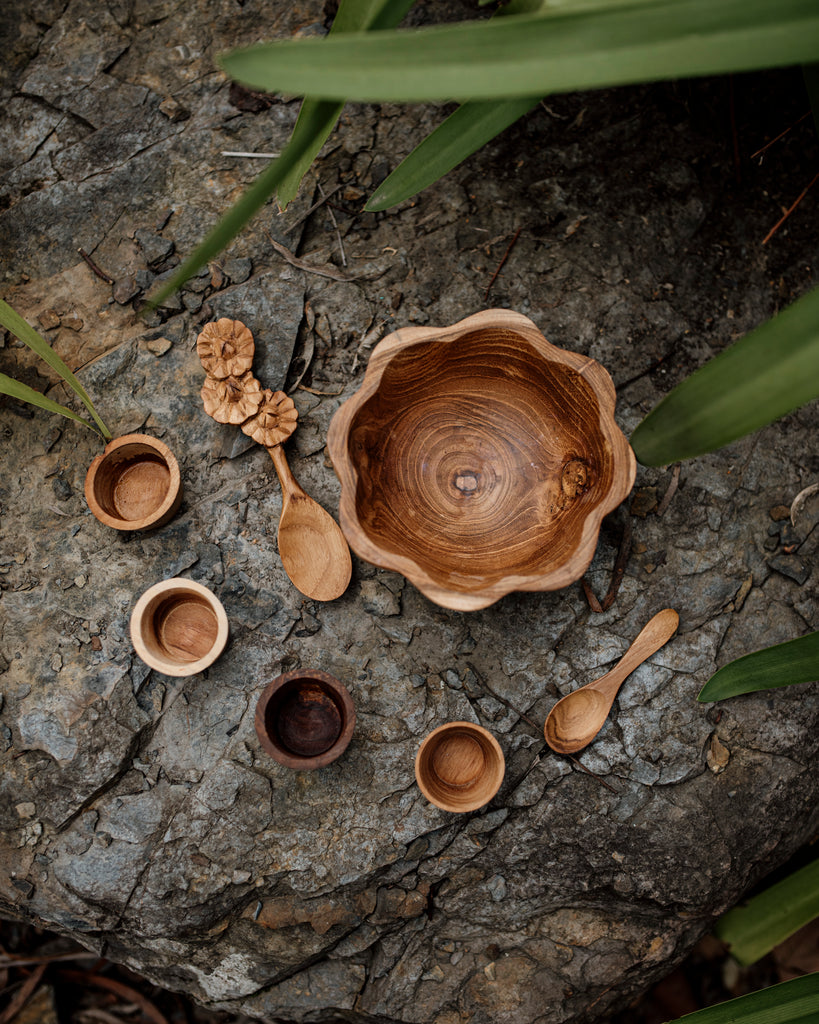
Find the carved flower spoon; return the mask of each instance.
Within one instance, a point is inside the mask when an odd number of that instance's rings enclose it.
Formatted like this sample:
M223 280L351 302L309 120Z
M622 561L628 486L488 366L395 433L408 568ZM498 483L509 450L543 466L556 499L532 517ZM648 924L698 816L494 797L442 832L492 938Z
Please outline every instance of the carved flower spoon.
M553 706L546 719L544 729L545 740L557 753L572 754L588 745L605 723L614 700L625 679L640 665L663 646L675 633L679 620L678 612L668 608L655 615L641 631L616 666L603 676L563 697Z
M197 351L208 376L201 393L206 413L219 422L240 425L243 431L268 449L281 484L283 497L278 533L279 554L286 573L300 592L313 600L330 601L342 595L350 582L352 565L349 548L339 526L326 510L304 492L290 470L282 445L296 428L298 413L292 400L285 393L263 390L251 372L254 350L253 333L240 321L223 318L206 326L197 339Z
M314 600L329 601L343 594L350 582L352 565L349 548L339 526L326 510L303 491L290 470L282 445L295 429L298 414L291 399L284 393L265 390L263 403L257 415L242 426L243 431L268 449L280 481L283 499L278 529L278 548L283 567L298 590Z

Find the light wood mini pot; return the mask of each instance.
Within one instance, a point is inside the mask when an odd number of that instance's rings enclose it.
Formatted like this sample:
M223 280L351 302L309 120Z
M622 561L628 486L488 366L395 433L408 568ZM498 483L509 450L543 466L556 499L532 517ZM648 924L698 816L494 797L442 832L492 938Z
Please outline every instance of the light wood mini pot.
M150 667L170 676L192 676L202 671L213 663L223 651L228 640L229 626L226 613L221 603L211 591L200 583L182 578L173 578L155 584L140 597L132 612L130 623L131 640L137 654Z
M255 726L262 748L279 763L292 769L309 770L324 767L338 758L349 745L355 726L356 717L351 695L342 683L323 670L292 670L279 676L266 686L258 702L255 715Z
M102 454L95 457L88 470L85 481L85 497L90 510L99 521L117 530L126 531L144 530L162 525L169 521L178 509L182 496L181 474L177 461L167 445L152 436L140 434L128 434L115 439L108 444Z
M443 810L460 813L478 809L490 801L499 789L505 773L505 762L502 750L496 739L485 729L473 723L458 721L439 726L425 737L416 756L415 773L418 786L429 801Z

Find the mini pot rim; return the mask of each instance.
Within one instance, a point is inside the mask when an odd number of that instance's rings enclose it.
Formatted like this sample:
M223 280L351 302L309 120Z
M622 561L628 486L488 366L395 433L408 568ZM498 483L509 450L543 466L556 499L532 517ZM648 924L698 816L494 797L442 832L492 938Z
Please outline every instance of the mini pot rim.
M171 519L178 509L182 496L181 473L178 462L172 451L163 441L150 435L138 433L130 433L118 437L109 442L102 453L98 454L92 461L86 473L84 488L86 503L96 519L105 525L120 531L139 531L154 528L165 524ZM108 458L120 449L131 444L140 444L149 448L164 461L170 474L168 490L164 500L150 515L137 520L126 520L110 514L102 506L96 496L95 486L98 474Z
M148 588L138 599L132 611L129 624L131 639L136 653L149 667L169 676L184 677L196 675L213 664L225 649L229 635L229 622L223 605L212 591L201 583L181 577L174 577L159 582ZM142 636L144 618L150 606L166 595L171 598L175 593L203 598L216 617L217 625L217 634L211 649L197 661L181 663L162 658L148 648Z
M322 670L301 668L282 673L266 685L257 702L254 722L257 736L262 747L275 761L285 767L297 770L312 770L327 766L341 756L350 743L356 723L356 713L352 698L346 686L337 678ZM304 756L293 753L271 738L266 722L268 706L280 691L292 683L299 681L311 681L319 683L341 707L342 727L338 737L331 747L322 753L314 756Z
M435 806L450 813L463 813L476 810L484 806L492 800L499 790L505 775L505 759L502 748L494 735L481 725L466 721L451 721L438 726L425 736L418 749L415 760L415 774L417 785L426 799ZM470 801L459 801L457 806L444 802L430 789L424 776L424 770L432 758L441 740L446 734L457 730L473 734L481 739L484 751L489 750L493 763L487 767L487 772L494 772L496 776L492 789L481 792L479 783L486 778L486 772L472 788L479 794Z

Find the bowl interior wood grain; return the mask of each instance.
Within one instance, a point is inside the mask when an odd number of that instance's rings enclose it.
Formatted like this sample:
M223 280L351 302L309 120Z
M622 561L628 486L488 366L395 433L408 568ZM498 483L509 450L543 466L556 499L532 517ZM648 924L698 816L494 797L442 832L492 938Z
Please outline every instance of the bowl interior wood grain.
M131 618L131 636L136 652L148 665L168 675L179 676L194 675L213 663L225 647L228 635L228 621L223 607L214 594L202 585L190 580L178 578L156 584L143 594L135 606Z
M86 500L93 514L102 522L118 530L140 530L161 525L168 521L177 509L181 500L181 476L175 457L164 443L146 435L127 435L111 442L102 454L94 459L87 473L85 484Z
M497 792L504 778L505 764L503 754L497 740L485 729L470 722L452 722L438 727L423 740L416 757L415 772L419 788L429 801L443 810L459 813L475 810L489 802Z
M484 606L513 589L557 589L583 574L593 554L601 518L623 499L633 483L635 464L629 445L613 421L614 390L607 372L593 360L552 347L525 317L502 310L478 315L429 339L425 330L399 331L375 350L361 391L337 412L330 430L330 454L342 483L341 523L353 548L366 559L404 573L428 596L446 606L465 610Z
M355 712L349 692L337 679L320 670L295 670L277 677L263 691L256 708L255 726L262 747L279 763L291 768L309 770L325 766L340 756L349 744L355 726Z

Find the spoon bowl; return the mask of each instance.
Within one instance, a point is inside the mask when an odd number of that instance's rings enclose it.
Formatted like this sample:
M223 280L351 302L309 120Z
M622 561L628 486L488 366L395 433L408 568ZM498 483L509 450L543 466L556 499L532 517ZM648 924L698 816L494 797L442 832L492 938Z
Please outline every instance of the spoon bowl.
M268 448L281 484L283 499L278 529L278 545L280 558L288 576L300 592L314 600L323 601L333 600L343 594L350 582L352 566L349 548L339 526L326 510L306 494L294 478L281 447Z
M572 754L587 746L604 725L614 700L625 679L641 664L668 642L676 631L679 621L677 612L669 608L657 613L641 631L615 667L603 676L563 697L552 708L545 721L544 736L549 746L558 753Z

